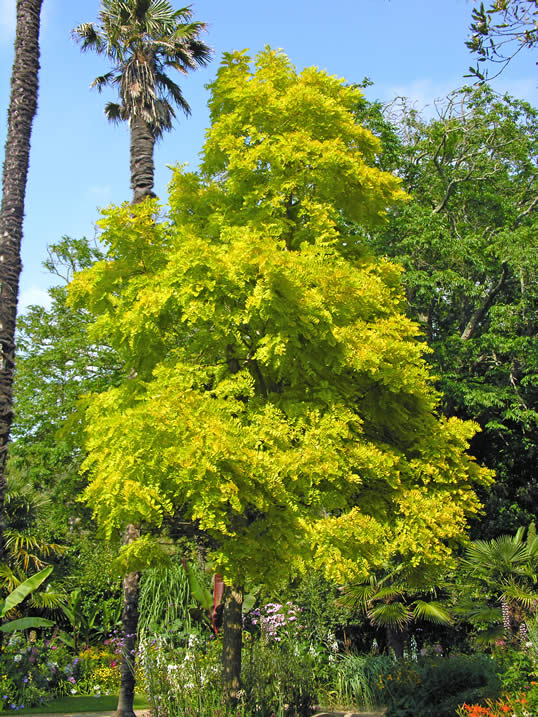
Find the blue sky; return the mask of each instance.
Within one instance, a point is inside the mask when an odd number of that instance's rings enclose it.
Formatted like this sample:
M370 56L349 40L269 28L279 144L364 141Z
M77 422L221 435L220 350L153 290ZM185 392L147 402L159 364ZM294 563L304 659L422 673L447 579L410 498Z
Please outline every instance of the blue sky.
M472 61L465 45L474 0L274 0L262 3L250 0L199 0L192 4L195 18L209 23L205 40L214 48L215 58L208 68L181 79L182 89L193 111L190 118L179 117L175 129L156 147L156 193L164 199L170 172L166 165L187 162L195 169L208 121L206 83L214 77L222 52L249 47L253 55L267 44L284 50L298 68L314 65L354 83L368 76L375 84L366 93L370 99L390 100L397 95L409 96L420 109L466 82L463 77ZM19 307L44 301L46 288L54 281L41 266L48 245L64 235L93 237L100 207L130 199L128 141L128 127L109 125L102 112L106 97L88 89L94 77L108 70L105 59L81 54L69 31L81 22L97 20L99 0L44 0L41 37L42 63L38 114L34 124L24 232L23 261ZM4 147L13 47L16 0L0 0L0 116L3 120L1 143ZM535 57L521 52L515 63L493 85L538 105ZM172 0L175 7L182 7L181 1Z

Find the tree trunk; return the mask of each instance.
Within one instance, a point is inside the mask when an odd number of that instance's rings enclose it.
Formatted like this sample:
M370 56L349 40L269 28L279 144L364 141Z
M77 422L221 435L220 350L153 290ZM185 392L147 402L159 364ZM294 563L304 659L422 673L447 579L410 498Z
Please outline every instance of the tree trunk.
M147 123L142 119L138 117L134 117L131 121L130 126L130 153L131 187L133 190L133 204L143 201L147 197L154 197L153 189L154 183L154 163L153 156L155 139Z
M134 709L135 677L135 655L138 621L139 579L140 575L137 571L126 575L123 581L123 602L122 623L123 637L121 675L119 699L115 717L135 717ZM123 544L129 544L138 538L140 534L139 530L133 525L128 525L126 531Z
M404 653L404 649L406 633L403 631L387 626L386 629L388 647L392 649L397 659L403 659Z
M42 0L18 0L14 63L12 71L10 103L8 113L8 128L3 171L2 200L0 212L0 563L5 562L5 542L4 537L6 525L5 507L7 450L13 414L13 380L15 347L14 343L20 271L22 267L20 257L25 197L29 160L31 129L37 106L39 59L39 34Z
M223 670L223 693L225 702L228 707L233 709L238 704L239 698L241 667L243 590L239 587L226 587L224 595L222 664Z

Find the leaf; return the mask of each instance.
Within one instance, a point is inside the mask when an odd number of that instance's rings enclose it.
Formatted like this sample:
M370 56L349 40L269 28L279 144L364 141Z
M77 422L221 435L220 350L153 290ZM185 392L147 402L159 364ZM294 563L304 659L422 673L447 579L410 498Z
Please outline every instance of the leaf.
M417 600L414 604L413 612L415 619L426 620L426 621L441 624L450 624L452 621L452 617L446 607L439 603L438 602Z
M24 600L24 598L38 588L42 583L53 571L53 567L51 565L27 579L22 583L11 593L6 598L0 605L0 617L4 617L7 613L10 610Z
M12 632L18 630L24 630L36 628L53 627L56 623L48 619L37 617L26 617L24 618L16 619L2 624L0 627L0 632Z

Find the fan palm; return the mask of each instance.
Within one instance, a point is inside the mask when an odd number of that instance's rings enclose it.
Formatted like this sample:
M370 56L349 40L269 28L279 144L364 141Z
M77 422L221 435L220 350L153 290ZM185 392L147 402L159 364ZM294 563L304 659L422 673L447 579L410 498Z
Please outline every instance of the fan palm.
M131 138L130 151L131 182L134 204L153 194L154 174L153 150L156 141L167 130L171 130L176 105L188 116L190 108L179 86L166 74L170 69L185 73L207 64L211 56L211 49L198 37L205 28L205 23L191 21L192 14L188 6L175 11L168 0L103 0L98 24L83 23L73 31L83 51L90 50L105 56L112 62L113 68L107 73L96 78L92 85L100 91L108 85L118 89L120 102L108 102L104 111L109 121L129 121Z
M512 634L512 628L520 626L524 621L526 614L538 604L538 592L536 588L538 569L538 540L534 523L527 529L520 527L514 536L504 535L489 541L476 540L467 546L462 565L467 572L470 580L479 591L478 602L471 593L471 600L462 601L461 611L476 623L499 622L502 615L505 637L510 638ZM501 607L501 612L493 610L483 599L485 593L490 595ZM493 637L500 637L499 632L494 630L489 633Z
M351 584L344 588L340 602L345 605L359 608L366 616L372 625L386 628L388 645L394 650L397 657L403 657L404 638L410 624L422 620L442 624L449 624L452 620L449 612L440 602L428 598L435 597L435 588L429 587L431 582L425 574L415 574L407 573L401 564L396 569L384 572L382 576L372 575L366 580Z

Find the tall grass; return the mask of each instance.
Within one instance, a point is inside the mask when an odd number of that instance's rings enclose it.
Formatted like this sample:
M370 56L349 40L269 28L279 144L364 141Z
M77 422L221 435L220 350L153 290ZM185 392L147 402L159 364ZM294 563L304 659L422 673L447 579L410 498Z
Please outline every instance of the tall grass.
M393 659L385 656L375 656L348 654L340 658L336 666L336 688L338 700L343 704L352 704L362 709L371 710L380 705L379 679L393 664Z
M144 572L141 582L139 605L139 630L141 635L160 635L165 636L169 639L172 635L188 634L191 630L191 619L190 614L191 598L187 574L181 563L169 566L154 568Z

